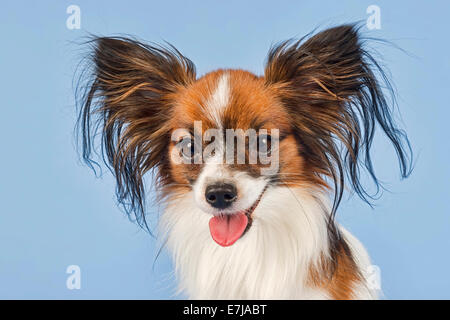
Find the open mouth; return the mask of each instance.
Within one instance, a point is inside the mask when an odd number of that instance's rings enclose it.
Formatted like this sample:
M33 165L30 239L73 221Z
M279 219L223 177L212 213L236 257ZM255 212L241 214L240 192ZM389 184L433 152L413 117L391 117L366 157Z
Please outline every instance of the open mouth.
M266 190L266 188L264 188L257 200L256 200L252 206L245 210L239 211L235 213L217 216L212 217L209 222L209 226L211 235L214 241L220 245L224 247L230 246L233 244L246 233L251 226L253 219L252 214L258 205L262 197Z

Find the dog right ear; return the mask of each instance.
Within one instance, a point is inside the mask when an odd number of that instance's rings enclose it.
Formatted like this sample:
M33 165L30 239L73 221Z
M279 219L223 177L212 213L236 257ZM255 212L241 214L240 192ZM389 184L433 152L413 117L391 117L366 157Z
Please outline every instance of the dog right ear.
M150 46L131 39L99 37L89 41L91 54L89 60L91 72L88 76L88 84L77 88L78 93L82 88L77 128L80 136L82 157L91 168L93 163L92 154L96 150L95 137L101 137L101 156L116 177L117 183L116 191L119 202L124 206L127 213L134 212L137 221L141 226L145 224L143 175L151 169L161 167L166 156L170 129L166 124L171 116L171 96L181 88L195 81L196 76L194 64L173 47ZM166 177L159 176L158 182Z
M371 147L374 139L375 129L380 128L391 142L397 154L402 179L408 177L412 169L412 149L406 133L397 126L394 120L393 109L390 102L395 100L395 95L387 76L365 45L366 40L360 34L358 25L350 24L327 29L307 39L296 41L286 41L275 47L269 53L265 73L266 84L277 86L282 100L290 116L292 125L304 147L309 150L310 167L320 176L333 178L335 197L332 212L334 214L341 200L346 180L356 193L367 202L377 197L382 185L376 176L371 157ZM368 192L360 176L364 170L373 181L377 192L373 195Z

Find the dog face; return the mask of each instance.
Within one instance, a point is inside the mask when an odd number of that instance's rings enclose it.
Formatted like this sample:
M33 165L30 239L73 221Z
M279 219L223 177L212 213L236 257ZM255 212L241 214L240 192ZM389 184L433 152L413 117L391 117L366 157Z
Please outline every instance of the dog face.
M359 181L359 171L365 168L378 186L372 167L370 151L375 125L379 123L398 153L403 176L408 174L408 155L403 146L409 145L406 137L395 126L375 73L383 72L363 48L355 26L342 26L326 30L306 40L284 42L269 51L264 76L258 76L242 70L218 70L197 79L194 64L175 49L150 46L125 38L97 38L93 40L93 72L83 97L79 123L82 133L83 157L89 162L95 134L94 128L101 128L102 143L107 162L116 176L118 197L129 212L135 212L139 223L145 224L145 192L143 176L152 169L156 174L156 184L160 195L168 201L176 197L192 195L198 208L211 216L210 227L212 238L222 246L231 245L249 230L254 217L253 212L261 199L275 186L281 186L309 189L329 189L334 191L334 206L329 214L332 218L341 198L346 177L357 194L367 200L367 193Z
M221 70L206 75L190 85L177 92L173 98L173 112L170 120L171 134L168 151L170 162L166 175L175 183L167 185L172 195L192 192L198 208L214 217L210 224L211 232L215 240L222 245L230 245L250 228L253 218L253 212L265 192L270 192L270 186L290 183L305 184L309 183L308 174L304 170L304 159L299 151L300 147L293 134L293 130L287 113L278 97L277 88L266 85L264 78L239 70ZM218 229L229 229L234 226L229 234L220 236ZM178 155L188 161L176 161Z

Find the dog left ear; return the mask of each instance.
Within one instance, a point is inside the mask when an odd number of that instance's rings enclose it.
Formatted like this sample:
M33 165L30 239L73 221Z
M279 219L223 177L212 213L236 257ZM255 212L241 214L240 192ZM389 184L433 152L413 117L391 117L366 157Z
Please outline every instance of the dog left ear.
M372 197L360 183L360 169L366 169L376 185L378 194L380 186L373 169L371 158L370 149L377 124L391 141L397 153L402 177L407 177L411 170L412 152L406 133L397 128L392 118L392 113L382 89L383 86L393 95L393 90L385 74L376 61L363 47L364 42L358 34L358 28L353 25L344 25L323 31L305 41L286 41L270 50L265 70L265 80L267 85L275 89L290 115L295 134L306 152L305 158L318 175L325 175L334 179L335 200L332 213L333 215L342 197L346 176L349 180L354 191L365 201Z
M172 114L173 96L180 89L195 81L195 65L173 47L150 46L128 38L118 38L98 37L89 42L91 46L88 59L91 73L83 72L88 84L78 87L81 91L78 126L80 135L82 155L85 161L92 167L92 154L99 142L102 157L115 176L117 182L116 195L128 214L135 213L136 221L142 226L146 226L144 211L145 195L143 175L152 169L156 169L158 181L162 183L167 179L160 170L167 162L167 151L171 128L167 124Z

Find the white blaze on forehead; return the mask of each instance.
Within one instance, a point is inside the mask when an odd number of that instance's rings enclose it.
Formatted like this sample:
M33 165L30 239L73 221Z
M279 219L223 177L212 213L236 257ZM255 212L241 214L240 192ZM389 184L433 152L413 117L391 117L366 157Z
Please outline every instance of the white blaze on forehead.
M229 103L230 97L229 74L225 72L219 78L217 82L217 86L214 91L205 103L204 110L217 125L219 127L221 127L221 118L223 111Z

